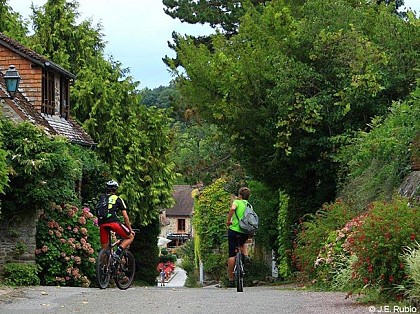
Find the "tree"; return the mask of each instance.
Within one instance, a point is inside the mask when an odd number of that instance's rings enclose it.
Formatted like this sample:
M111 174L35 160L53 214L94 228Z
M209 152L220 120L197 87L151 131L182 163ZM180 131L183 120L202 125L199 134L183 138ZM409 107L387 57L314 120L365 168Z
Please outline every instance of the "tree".
M110 167L110 176L121 182L121 191L131 210L135 224L142 225L148 224L157 215L157 209L168 206L172 202L171 185L175 176L172 163L168 157L171 141L169 121L162 111L157 111L143 106L137 90L138 82L133 82L128 70L122 67L121 63L112 59L106 60L103 52L104 44L99 24L95 29L88 20L77 25L76 19L79 15L77 11L78 1L49 0L43 7L33 7L34 31L32 46L35 50L47 56L57 63L74 72L78 78L71 90L71 98L74 105L72 112L98 144L97 151L99 155Z
M245 12L243 4L249 2L253 5L257 5L262 4L267 1L259 0L238 1L228 0L218 0L214 1L202 0L198 1L188 0L163 0L164 7L164 12L173 18L178 18L182 22L186 22L192 24L200 23L203 24L208 23L213 28L220 28L228 35L236 34L239 25L239 21Z
M32 5L32 18L34 34L31 38L31 46L34 50L50 59L71 72L76 74L82 69L88 67L96 61L98 56L103 58L103 50L105 46L101 33L102 27L100 24L93 26L90 20L85 20L78 24L77 19L80 15L77 10L79 6L78 2L74 0L70 1L62 0L48 0L43 6L37 7Z
M22 16L18 13L13 11L11 7L8 5L7 0L0 0L0 14L1 18L0 23L0 32L1 32L13 38L14 38L22 43L26 43L27 39L26 35L28 31L28 23L23 20Z
M245 13L245 7L248 5L259 6L269 1L255 0L236 1L230 0L218 0L214 1L204 0L197 1L189 0L163 0L164 8L165 13L173 18L177 18L182 22L193 24L199 23L203 24L208 23L211 27L220 31L227 37L237 34L239 25L240 19ZM205 44L211 49L211 39L212 35L207 36L188 36L196 45ZM180 41L182 40L182 36L174 31L172 34L173 43L168 42L168 46L177 53ZM183 65L178 57L174 58L166 57L162 59L168 67L176 68Z
M174 127L177 133L175 148L172 153L173 159L176 165L177 172L181 174L184 181L189 184L194 184L201 182L207 185L222 177L230 181L240 182L245 176L243 170L240 165L234 157L234 153L235 148L230 145L228 140L220 130L219 130L216 125L189 121L191 122L185 123L178 122Z
M78 1L48 0L44 6L38 7L32 6L33 14L34 35L30 37L29 44L31 48L75 74L78 78L71 88L72 116L82 123L84 127L97 143L97 153L107 166L95 164L97 160L91 155L84 155L80 159L74 158L72 154L80 156L77 148L73 150L57 139L48 144L39 138L28 141L21 138L22 143L15 144L11 135L7 138L17 147L11 148L12 164L18 164L14 168L13 186L3 199L11 208L33 210L49 202L63 203L73 200L79 202L74 189L74 182L80 183L82 175L86 175L85 179L94 177L91 183L96 185L96 189L91 187L82 192L83 201L87 203L102 189L105 179L116 178L121 184L120 192L130 208L133 225L152 228L156 238L156 220L160 209L172 206L172 186L175 178L174 165L169 156L172 143L172 136L169 117L161 110L144 106L137 90L138 82L133 82L128 70L122 67L120 62L104 58L104 43L100 32L101 26L92 27L90 20L76 24ZM147 256L157 258L156 243L153 249L149 250ZM28 132L32 136L41 137L38 133L27 127L22 133ZM149 268L149 277L154 275L155 265L143 265ZM0 178L2 174L1 159L2 151L0 151ZM24 154L18 154L19 150L23 150Z
M294 220L305 213L314 211L323 203L334 199L337 179L337 164L334 157L336 151L354 130L365 128L373 116L386 114L387 107L392 100L406 97L412 88L419 60L418 27L404 21L385 7L350 3L346 1L315 1L308 1L300 8L289 8L284 1L271 1L264 9L262 13L251 7L243 18L237 35L227 38L221 34L213 36L211 49L204 45L199 46L187 36L180 41L178 55L180 62L185 68L185 75L180 74L178 82L182 97L190 105L196 107L200 115L207 121L218 125L225 134L229 134L239 148L238 157L247 170L257 178L272 186L284 189L290 197L289 204ZM383 32L384 25L391 32ZM401 69L396 63L405 65Z
M146 88L141 91L142 103L148 106L155 106L159 108L171 108L175 102L178 97L178 93L173 84L170 84L170 86L160 86L157 88L152 89Z

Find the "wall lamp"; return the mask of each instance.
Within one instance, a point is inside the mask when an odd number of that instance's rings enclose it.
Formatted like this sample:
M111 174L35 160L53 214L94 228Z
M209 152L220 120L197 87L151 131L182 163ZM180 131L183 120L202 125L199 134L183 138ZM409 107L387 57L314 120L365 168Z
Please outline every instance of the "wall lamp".
M15 67L15 66L11 64L3 77L4 81L5 79L6 89L10 96L4 96L0 97L0 99L13 99L18 89L21 78L18 71Z

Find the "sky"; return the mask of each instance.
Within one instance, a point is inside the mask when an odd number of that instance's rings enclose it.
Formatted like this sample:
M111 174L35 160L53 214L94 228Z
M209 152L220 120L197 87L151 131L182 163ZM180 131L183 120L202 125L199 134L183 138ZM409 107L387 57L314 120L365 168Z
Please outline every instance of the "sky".
M162 60L165 55L175 58L175 52L169 48L167 42L172 42L172 32L175 31L181 34L198 35L205 35L214 31L207 25L191 25L172 18L164 13L162 0L122 0L118 2L114 0L78 0L79 6L78 10L82 20L91 19L94 25L101 23L103 28L104 39L107 43L105 53L116 61L121 62L124 68L130 68L130 74L135 80L140 82L139 89L148 88L152 89L161 86L168 86L172 78ZM43 6L48 0L8 0L8 4L12 7L13 11L20 13L27 20L32 12L30 8L32 2L35 6Z
M82 20L91 19L94 25L101 23L103 28L104 39L107 43L105 53L121 63L124 68L130 68L130 74L135 80L140 82L139 89L148 88L152 89L161 86L168 86L172 78L162 59L166 54L170 57L175 57L175 52L169 48L167 42L172 42L172 32L175 31L183 35L186 34L198 36L214 32L208 25L192 25L173 19L164 13L162 0L120 0L118 8L115 0L78 0L79 6L78 10ZM44 5L48 0L7 0L14 11L19 13L27 20L31 12L30 7L32 3L37 6ZM420 0L405 0L405 5L420 13Z

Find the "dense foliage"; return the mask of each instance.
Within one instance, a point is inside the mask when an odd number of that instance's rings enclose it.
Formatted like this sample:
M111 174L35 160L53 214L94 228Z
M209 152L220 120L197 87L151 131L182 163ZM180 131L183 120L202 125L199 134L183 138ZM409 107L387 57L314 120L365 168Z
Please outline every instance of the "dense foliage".
M0 32L1 32L11 37L16 39L24 44L27 42L26 32L27 34L27 24L19 14L13 11L11 7L7 4L8 0L0 0L0 16L2 17L0 23Z
M294 253L302 274L308 278L315 278L320 284L332 288L350 291L373 290L380 291L382 295L390 295L400 299L412 289L417 289L414 283L416 276L406 265L403 254L406 250L414 250L420 232L418 224L420 204L414 199L401 199L393 194L410 167L410 155L419 153L410 149L410 144L418 134L419 126L419 108L418 87L409 100L394 104L388 116L379 123L374 123L370 132L359 132L353 143L343 150L343 165L348 165L349 173L342 193L346 197L344 202L326 205L334 210L320 212L301 223L296 249Z
M101 25L93 26L90 20L78 22L78 1L59 0L49 1L42 7L33 7L33 23L35 32L31 39L31 47L75 74L78 78L71 90L72 114L81 122L97 144L97 152L100 158L109 165L110 171L107 178L113 178L121 183L120 191L130 207L133 220L140 225L147 225L157 214L157 209L169 206L172 200L171 187L174 177L173 164L168 156L172 141L169 126L169 120L163 111L145 107L141 103L141 99L137 90L138 82L133 82L128 69L122 67L120 62L105 58L103 37Z
M4 147L2 138L2 134L0 132L0 193L4 193L5 187L7 186L8 178L7 162L6 157L7 153L6 150L2 147ZM0 207L0 218L1 216L1 205ZM1 120L0 123L2 123Z
M395 294L395 285L399 285L406 281L407 277L404 261L401 256L404 252L403 247L414 247L415 241L420 234L420 226L417 221L420 221L420 210L419 206L411 207L407 199L395 199L389 203L381 202L383 201L374 202L369 206L360 223L348 235L344 245L350 253L357 256L357 260L353 265L353 270L352 279L358 282L358 286L361 287L368 284L373 286L377 285L385 291L390 291Z
M38 224L36 257L37 263L42 269L40 273L41 283L45 285L76 286L81 286L88 287L95 282L95 266L97 253L100 249L99 234L99 230L95 222L95 218L87 207L80 209L74 206L68 205L61 206L52 204L52 206L45 206Z
M389 114L385 117L377 117L369 124L371 128L370 132L360 130L350 145L343 147L340 157L340 161L343 166L343 173L348 175L344 179L340 193L344 198L356 203L361 207L366 206L370 201L389 198L399 186L411 169L410 161L413 153L419 154L411 144L414 138L419 135L420 125L420 102L418 96L420 92L419 84L411 98L405 102L396 102L390 108Z
M199 240L198 245L199 259L203 264L207 275L211 278L218 280L226 273L227 249L226 245L222 249L222 244L226 244L227 238L223 238L227 234L225 224L230 202L230 194L223 189L226 181L222 179L218 179L212 184L205 188L203 191L196 195L195 211L193 219L194 230L197 235Z
M5 284L13 286L34 286L40 284L40 280L38 274L40 270L39 266L35 264L13 263L8 263L4 265L3 274L4 272L4 279Z
M204 124L192 121L185 123L181 121L174 125L174 129L176 133L176 144L171 155L176 167L176 172L182 174L182 183L193 184L201 182L206 185L210 184L221 177L230 177L233 182L237 184L243 180L245 176L243 169L234 157L235 147L232 147L221 131L214 125Z
M276 227L277 229L275 242L273 242L276 255L276 262L277 264L279 277L282 279L289 278L292 272L292 254L293 244L295 240L297 229L292 222L288 213L289 203L289 198L287 194L282 191L279 191L278 196L279 199L278 204L278 208L276 220Z
M130 250L134 255L136 262L136 269L135 280L142 284L151 285L155 285L155 281L158 274L156 267L158 261L159 249L157 245L157 239L160 230L159 219L155 219L146 226L142 227L139 232L136 232L135 239L130 248Z
M21 22L20 18L4 0L0 4L3 18L1 26L4 32L76 75L77 79L71 89L71 113L84 127L97 143L96 155L82 152L77 148L72 148L64 140L52 139L47 141L36 131L28 137L29 141L25 142L24 133L33 131L28 127L15 137L23 143L13 141L13 134L7 134L8 140L5 145L11 151L9 163L11 164L9 176L11 182L2 201L12 212L16 210L38 210L51 202L91 205L103 188L104 181L112 178L118 180L121 184L120 192L130 208L132 221L139 226L148 224L157 217L159 208L169 207L172 202L172 184L175 178L174 165L169 156L172 140L168 116L161 110L144 106L137 90L138 82L133 82L128 70L122 67L120 62L105 58L102 25L93 25L90 20L79 21L78 1L52 0L41 6L32 6L31 21L34 33L29 36L25 24L11 32L10 30ZM22 155L18 153L19 146L25 151Z
M345 1L328 1L312 0L299 7L289 7L282 1L270 1L261 12L251 7L241 21L238 34L228 39L221 34L213 36L211 49L204 45L197 46L192 39L185 37L179 44L178 56L185 68L185 74L179 73L178 86L184 101L195 106L201 117L219 126L238 147L237 156L246 170L259 179L276 188L281 188L290 196L289 213L293 222L307 212L313 212L325 202L334 200L336 191L338 165L334 157L339 147L358 129L365 130L372 117L386 114L391 101L407 97L412 89L419 60L419 28L392 13L388 7Z
M245 11L244 6L247 2L257 5L266 2L262 0L236 1L228 0L218 0L214 1L203 0L199 1L185 0L163 0L164 12L173 18L178 18L180 21L192 24L201 23L201 24L208 23L213 28L221 28L228 36L236 33L239 26L239 22Z
M299 230L296 240L296 247L293 252L292 259L296 267L306 279L312 279L322 277L320 268L315 268L319 263L319 255L326 245L336 240L337 234L337 230L341 229L347 222L354 218L357 214L349 205L341 201L336 201L335 203L329 204L325 204L322 209L318 210L315 214L308 214L304 221L299 226Z
M277 227L278 207L278 199L277 192L272 190L266 185L260 182L252 180L249 180L247 185L251 191L251 195L249 200L259 217L259 229L254 239L255 243L255 251L254 255L255 259L264 260L265 258L265 253L271 254L271 250L278 251L278 247L276 242L278 233Z
M70 145L64 138L50 138L40 129L28 122L15 125L10 121L1 121L1 132L3 136L3 146L7 153L7 162L9 174L9 182L4 194L0 196L3 206L7 208L9 214L20 212L39 210L52 201L59 203L74 202L79 203L75 190L75 182L81 178L82 170L82 165L79 160L73 157L71 153Z
M47 136L43 131L30 123L15 124L10 121L2 120L0 132L4 138L3 148L6 152L7 169L8 175L8 184L0 198L3 206L8 207L6 213L10 217L18 212L33 211L38 211L51 202L56 202L60 204L70 202L75 204L88 203L99 191L100 187L99 182L103 183L106 167L93 152L81 147L71 145L65 138Z

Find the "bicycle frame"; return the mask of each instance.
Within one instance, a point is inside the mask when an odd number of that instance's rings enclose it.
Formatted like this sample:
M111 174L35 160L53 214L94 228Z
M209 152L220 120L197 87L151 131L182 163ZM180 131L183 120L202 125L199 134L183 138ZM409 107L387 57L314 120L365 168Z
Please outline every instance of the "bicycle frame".
M236 253L235 257L235 261L234 270L233 270L236 283L237 291L238 292L243 292L244 276L245 275L243 261L243 255L241 251L239 241L240 237L238 235L237 238L237 245L235 249Z
M115 247L119 245L124 239L119 239L113 243L112 242L111 230L108 230L108 249L103 249L99 252L96 265L96 272L98 285L102 289L106 289L112 277L115 281L115 282L119 289L125 290L130 286L134 278L135 268L135 262L134 257L131 252L128 251L128 248L121 254L121 260L115 260L114 255Z

